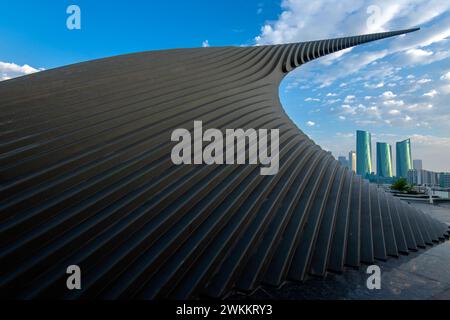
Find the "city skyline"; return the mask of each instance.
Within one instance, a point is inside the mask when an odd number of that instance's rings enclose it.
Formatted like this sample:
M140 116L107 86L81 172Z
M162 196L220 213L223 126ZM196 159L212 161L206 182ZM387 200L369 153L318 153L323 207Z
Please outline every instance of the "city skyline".
M360 176L366 176L366 174L374 174L380 177L386 178L401 177L407 178L409 171L413 170L420 171L424 171L437 174L442 173L449 173L445 171L434 171L423 167L423 159L415 159L411 156L414 149L411 145L410 138L395 142L396 148L393 149L391 144L374 140L376 153L372 154L372 148L371 133L363 130L357 130L355 145L357 151L359 148L362 155L359 166L361 170L357 170L358 165L357 156L357 152L350 150L348 156L340 155L336 157L340 164L351 169ZM403 162L405 167L401 175L397 168L399 163ZM393 150L397 150L395 155L399 154L399 147L403 154L400 159L393 155Z
M414 138L410 138L412 146L412 159L415 160L420 159L423 163L423 168L429 170L437 172L450 172L449 162L444 158L450 151L445 144L441 145L441 150L439 150L439 145L435 142L431 142L432 146L427 145L428 141L421 140L420 144L415 142ZM355 149L355 140L356 138L354 133L349 133L345 135L339 135L343 138L339 149L328 146L327 149L337 158L340 156L348 156L348 150ZM375 151L376 145L376 141L382 141L394 146L395 146L396 142L405 139L406 136L402 135L394 138L391 136L372 134L373 143L372 147ZM392 156L394 160L396 157L396 147L392 148ZM393 160L393 172L396 172L396 164ZM376 166L376 162L373 161L372 167ZM438 159L444 159L441 161Z

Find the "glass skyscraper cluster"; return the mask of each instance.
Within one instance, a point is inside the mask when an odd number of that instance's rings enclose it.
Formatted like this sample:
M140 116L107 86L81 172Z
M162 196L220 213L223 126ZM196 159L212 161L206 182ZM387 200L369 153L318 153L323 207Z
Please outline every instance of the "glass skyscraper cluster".
M390 144L382 142L377 142L377 155L376 153L377 159L377 174L379 177L383 177L390 178L393 176L392 167L392 149Z
M361 176L365 177L367 174L371 174L372 170L372 155L371 140L371 136L370 132L358 130L356 140L356 163L357 161L356 169L356 173Z
M414 168L419 171L422 171L422 160L418 159L413 162L411 152L411 141L408 139L396 143L396 174L394 174L392 145L385 142L376 142L376 175L372 170L372 156L371 133L367 131L356 130L356 151L350 151L347 160L345 156L339 156L338 159L342 166L345 166L356 172L356 174L370 181L375 181L385 183L390 183L395 178L408 178L408 172Z
M450 173L440 173L424 170L422 160L418 159L412 160L411 140L407 139L396 143L396 173L394 175L392 146L388 143L382 142L376 142L376 175L372 170L372 161L371 132L359 130L356 133L356 151L350 151L347 160L345 156L339 156L338 159L342 166L346 166L356 172L356 174L374 183L383 184L392 184L398 178L406 178L410 184L417 185L437 186L439 185L443 188L450 188Z
M408 176L408 171L412 169L413 168L412 164L411 147L410 139L406 139L406 140L399 142L396 143L396 172L397 177L402 177L407 178Z

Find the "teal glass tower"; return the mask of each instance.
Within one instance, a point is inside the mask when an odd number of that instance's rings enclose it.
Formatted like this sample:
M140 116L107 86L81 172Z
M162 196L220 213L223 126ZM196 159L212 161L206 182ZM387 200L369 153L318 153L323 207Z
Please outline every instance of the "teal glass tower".
M381 142L377 142L377 147L376 149L377 153L376 157L377 161L377 175L380 177L386 177L390 178L393 176L392 167L392 148L390 144Z
M371 138L371 134L366 131L357 130L356 143L357 146L356 151L357 155L356 158L357 162L357 166L356 170L357 174L363 177L372 172L372 157Z
M406 140L399 142L396 143L396 169L397 177L401 177L406 178L409 170L413 169L412 162L411 150L411 146L410 139L406 139Z

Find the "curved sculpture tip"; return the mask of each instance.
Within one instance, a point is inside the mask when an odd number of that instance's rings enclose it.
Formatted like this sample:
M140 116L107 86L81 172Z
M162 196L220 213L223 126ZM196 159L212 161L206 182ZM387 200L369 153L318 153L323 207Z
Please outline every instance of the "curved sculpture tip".
M283 71L288 72L301 65L318 58L333 53L356 46L362 44L374 41L418 31L421 29L417 27L415 28L405 29L401 30L385 32L338 38L313 41L282 45L285 46L290 47L289 53L285 55L283 66Z
M420 31L421 29L420 27L417 27L408 29L404 30L406 31L405 33Z

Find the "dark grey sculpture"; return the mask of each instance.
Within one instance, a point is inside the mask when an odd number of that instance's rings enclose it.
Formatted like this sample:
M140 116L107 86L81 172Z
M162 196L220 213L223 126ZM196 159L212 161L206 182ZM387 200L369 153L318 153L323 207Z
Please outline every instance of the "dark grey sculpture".
M125 55L72 65L0 83L0 177L0 285L3 296L22 298L48 297L67 298L161 298L224 297L233 289L251 291L263 283L277 287L287 280L303 280L307 274L323 276L327 271L343 272L345 265L354 267L423 248L448 237L448 227L378 189L343 167L299 130L284 112L278 97L278 84L288 72L307 62L330 53L371 41L414 31L400 31L293 44L252 47L230 47L172 50ZM256 165L174 165L171 161L171 132L177 128L192 128L194 120L202 120L205 128L276 128L280 130L280 171L274 176L261 176ZM82 271L82 290L69 291L66 286L66 267L78 264Z

